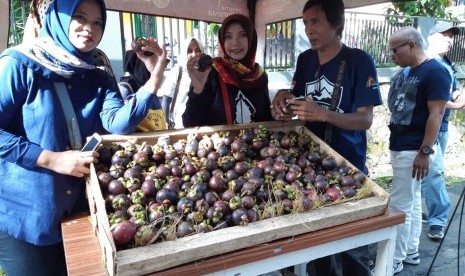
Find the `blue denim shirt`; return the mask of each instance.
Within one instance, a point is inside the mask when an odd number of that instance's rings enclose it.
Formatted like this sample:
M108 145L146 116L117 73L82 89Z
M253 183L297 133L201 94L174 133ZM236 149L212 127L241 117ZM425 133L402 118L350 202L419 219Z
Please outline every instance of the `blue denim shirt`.
M61 241L60 223L62 218L73 209L79 194L85 187L83 178L68 176L35 166L37 159L43 150L64 151L69 148L69 139L64 114L52 82L61 81L66 85L76 114L82 137L91 136L94 132L105 133L127 134L134 132L136 126L145 116L156 100L156 95L140 90L131 102L124 104L116 88L114 80L100 69L79 71L72 78L65 78L34 62L13 48L5 51L0 57L0 78L2 82L0 91L0 230L24 241L38 245L50 245Z

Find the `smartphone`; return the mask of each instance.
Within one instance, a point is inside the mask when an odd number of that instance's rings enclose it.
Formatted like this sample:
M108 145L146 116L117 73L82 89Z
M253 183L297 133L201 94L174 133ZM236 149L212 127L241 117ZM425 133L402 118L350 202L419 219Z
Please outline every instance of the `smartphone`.
M102 137L97 133L94 133L81 150L83 152L88 151L92 151L96 150L99 145L102 141Z
M295 100L305 100L306 96L301 96L293 98ZM290 107L291 103L287 103L285 106L286 110L287 109Z

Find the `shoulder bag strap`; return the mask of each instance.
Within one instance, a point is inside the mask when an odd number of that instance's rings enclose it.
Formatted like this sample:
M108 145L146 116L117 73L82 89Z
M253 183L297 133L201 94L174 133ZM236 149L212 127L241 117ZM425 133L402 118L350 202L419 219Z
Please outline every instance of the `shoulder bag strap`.
M79 150L82 148L82 139L79 128L76 116L71 101L69 97L68 90L63 82L54 82L54 86L64 113L66 121L69 137L72 149Z
M341 86L344 72L345 66L347 62L348 53L344 53L340 64L337 77L335 85L333 89L332 97L331 102L330 109L331 111L335 111L338 103L340 99ZM331 141L333 127L332 125L327 123L326 125L325 134L325 141L328 145ZM344 52L344 47L343 50Z
M225 83L222 79L223 78L219 77L220 86L222 94L225 110L227 125L232 125L233 123L231 110L230 103L229 95L226 84Z
M170 114L172 114L174 110L174 106L175 106L178 93L180 84L180 82L182 75L182 68L183 67L179 66L179 71L176 85L175 90L172 101L169 111Z

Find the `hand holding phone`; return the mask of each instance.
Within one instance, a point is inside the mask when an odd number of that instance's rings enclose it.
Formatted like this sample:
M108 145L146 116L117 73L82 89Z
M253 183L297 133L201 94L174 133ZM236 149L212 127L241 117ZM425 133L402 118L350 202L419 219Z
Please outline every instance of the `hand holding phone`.
M102 142L102 138L98 133L94 133L88 141L81 150L83 152L89 151L93 151L97 149L97 148L100 144Z

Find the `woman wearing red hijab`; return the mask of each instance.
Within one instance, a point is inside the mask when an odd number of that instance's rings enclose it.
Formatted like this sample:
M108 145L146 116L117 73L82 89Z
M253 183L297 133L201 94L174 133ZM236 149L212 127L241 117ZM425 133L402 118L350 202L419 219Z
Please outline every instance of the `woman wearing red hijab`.
M187 63L188 73L192 81L185 112L183 116L183 123L185 127L213 125L238 124L273 120L271 114L269 106L271 104L268 91L268 77L261 67L255 61L257 42L257 35L252 23L246 16L239 14L233 14L224 19L218 35L221 57L213 58L213 67L202 72L197 69L198 56L189 59Z

